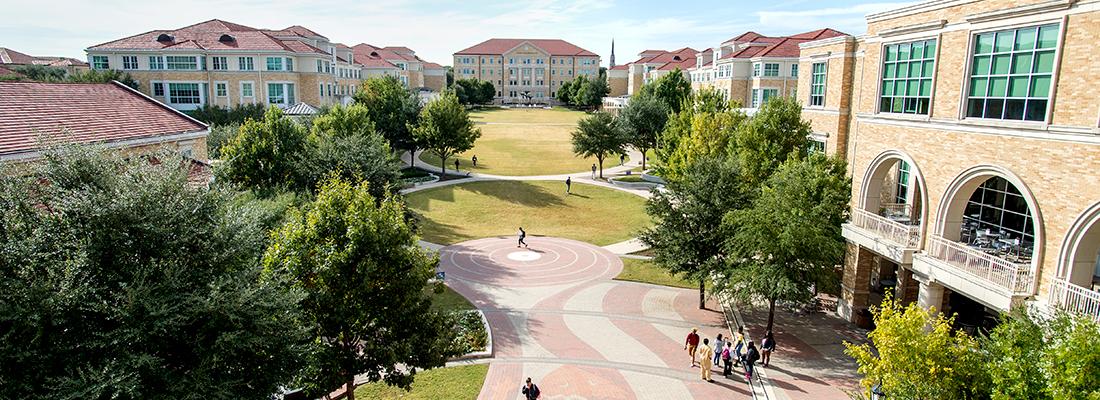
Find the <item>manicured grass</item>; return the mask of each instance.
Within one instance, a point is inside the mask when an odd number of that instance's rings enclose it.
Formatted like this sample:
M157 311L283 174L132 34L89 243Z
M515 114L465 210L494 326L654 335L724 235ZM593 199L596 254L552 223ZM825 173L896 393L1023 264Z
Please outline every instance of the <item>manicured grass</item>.
M474 364L443 368L437 368L417 373L410 392L378 382L362 385L355 390L356 399L396 399L419 400L456 399L473 399L477 398L483 385L488 369L488 364Z
M569 238L601 246L628 240L650 224L651 220L644 210L644 199L626 192L578 183L572 184L572 195L566 195L564 182L552 181L487 181L454 185L413 192L406 197L408 205L424 217L421 223L422 239L433 243L450 244L478 238L514 235L520 225L532 236L551 236Z
M693 289L698 289L698 283L687 281L677 276L673 276L665 270L658 267L650 260L627 258L621 258L624 265L623 271L614 279L621 280L648 283L659 285Z
M570 139L577 122L587 114L581 112L555 108L551 109L493 109L471 112L471 118L482 132L473 149L457 156L462 171L471 170L478 173L517 176L564 174L589 171L592 164L596 162L594 158L584 159L573 155ZM439 158L427 152L422 152L418 155L422 161L438 167L440 163ZM618 156L605 160L605 168L618 165ZM471 157L475 155L479 158L477 167L472 167ZM448 160L447 170L453 169L454 156Z
M640 176L636 175L625 175L623 176L619 176L613 177L614 180L622 182L634 183L645 182Z
M439 311L461 311L472 310L476 308L466 299L449 287L445 286L443 292L439 293L432 291L433 287L429 286L428 290L431 291L430 295L432 298L432 308Z

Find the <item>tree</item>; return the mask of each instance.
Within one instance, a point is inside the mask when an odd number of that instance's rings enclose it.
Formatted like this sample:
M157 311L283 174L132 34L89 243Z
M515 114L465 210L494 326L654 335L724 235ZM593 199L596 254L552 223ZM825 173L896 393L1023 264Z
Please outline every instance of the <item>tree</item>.
M494 85L489 81L480 81L479 84L479 104L487 104L492 102L495 97L496 89Z
M354 96L355 103L364 106L369 112L370 120L374 123L376 131L382 135L389 143L392 149L396 152L403 150L410 152L410 167L414 164L416 152L419 146L409 128L410 124L415 125L421 106L419 97L407 88L395 76L371 77L364 81L360 89Z
M623 128L628 135L628 143L642 153L642 168L645 169L646 161L645 157L648 150L657 146L658 137L663 130L668 120L669 112L667 105L653 97L640 95L634 97L626 107L622 109L619 118Z
M570 104L574 91L572 81L566 81L561 84L554 97L559 101L564 104Z
M461 104L467 105L486 104L491 102L495 96L496 90L492 83L488 81L483 81L476 79L471 78L467 79L460 79L455 82L454 91Z
M727 210L745 208L751 199L739 180L740 171L735 163L716 157L705 157L695 161L686 171L684 179L670 181L663 191L654 191L646 206L647 213L654 219L654 226L641 233L640 240L654 251L654 264L673 273L699 282L700 309L705 308L705 282L722 270L725 258L725 249L720 245L727 233L722 229L722 219Z
M967 399L982 398L977 394L988 386L983 377L978 342L961 331L952 330L953 318L947 318L934 310L927 310L915 304L904 307L889 296L880 306L871 308L876 328L868 334L871 343L857 346L846 342L846 353L854 358L859 366L857 371L864 376L860 382L862 387L869 391L874 385L880 385L887 398L910 399Z
M476 128L470 120L465 108L460 104L454 93L445 92L438 98L432 101L425 106L420 115L418 124L414 127L410 127L414 134L415 139L441 160L441 172L446 175L447 158L472 148L475 142L481 135L480 129Z
M298 305L304 294L286 285L281 275L261 276L260 260L266 236L256 210L248 204L232 202L232 192L188 185L186 168L181 168L176 155L166 152L128 158L87 148L66 148L50 152L32 174L2 174L0 180L0 313L0 398L43 399L71 398L118 399L264 398L292 379L309 340Z
M444 66L446 78L445 88L452 88L455 80L454 75L453 66Z
M790 156L805 154L808 148L808 137L812 132L809 122L801 119L801 104L793 98L781 97L770 99L764 104L753 117L738 128L735 143L736 151L740 158L750 185L758 185L770 176L774 170Z
M598 112L579 121L577 128L573 131L571 140L574 154L581 157L595 157L599 165L599 176L603 179L603 161L609 155L622 154L625 150L626 137L617 125L613 116L607 113Z
M981 367L990 374L991 386L990 395L993 400L1024 399L1091 399L1100 398L1100 346L1095 339L1100 333L1100 325L1084 317L1074 317L1060 312L1048 320L1021 307L1002 316L1001 322L981 344L987 363Z
M263 191L304 188L308 186L308 175L303 165L306 160L307 135L303 127L287 116L277 107L271 106L265 114L262 121L248 120L240 128L237 135L226 143L220 151L225 166L217 171L221 178L248 188Z
M355 185L336 178L324 182L315 200L304 213L294 213L285 225L274 234L274 241L263 257L266 273L289 274L293 279L293 286L307 293L302 305L319 347L308 359L303 381L309 398L320 397L339 385L347 385L348 398L354 399L354 380L357 375L366 375L369 381L380 381L408 388L417 370L442 366L455 352L450 340L453 321L430 308L431 300L424 293L439 260L417 245L418 238L405 219L405 210L401 200L388 196L378 200L371 196L366 183Z
M136 90L140 88L140 84L129 73L118 70L96 70L78 71L71 74L62 68L39 65L20 65L10 68L14 72L21 74L14 80L29 80L43 82L91 83L109 83L117 81Z
M751 304L758 300L767 300L769 309L767 329L772 329L776 301L806 302L815 295L814 287L834 277L835 266L841 263L845 249L845 242L841 234L841 225L847 218L851 189L850 179L846 175L846 163L840 159L814 154L807 158L787 160L765 183L749 207L730 211L722 222L723 230L728 233L725 245L729 254L727 265L717 289L729 293L742 302ZM748 178L744 175L747 168L742 165L740 179Z
M663 161L662 165L658 167L658 173L667 181L682 179L687 168L697 159L703 157L727 157L731 151L737 150L732 145L738 129L748 117L737 109L731 107L717 91L705 89L692 95L687 106L678 113L671 115L664 130L660 135L658 153Z
M345 107L337 105L324 114L314 119L309 137L309 153L307 167L309 173L308 189L315 189L321 181L334 174L346 180L364 180L369 183L370 193L377 198L382 198L387 191L394 188L400 177L399 167L400 162L390 150L385 140L374 131L374 126L369 117L370 112L363 106L358 104Z
M684 73L678 68L643 86L641 90L641 94L652 95L664 102L673 113L678 113L683 109L685 102L691 98L692 94L691 84L686 78Z

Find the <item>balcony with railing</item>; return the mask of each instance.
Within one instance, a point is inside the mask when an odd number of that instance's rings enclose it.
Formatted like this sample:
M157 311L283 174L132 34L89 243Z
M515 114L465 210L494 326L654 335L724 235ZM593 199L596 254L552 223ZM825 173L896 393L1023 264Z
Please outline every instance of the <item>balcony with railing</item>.
M842 226L842 235L850 241L901 264L911 264L913 254L921 245L921 228L919 222L912 219L908 213L903 215L884 208L882 213L876 213L863 209L854 209L851 214L850 221Z
M920 241L919 226L909 224L886 216L880 215L861 209L857 209L852 213L851 220L851 224L862 229L875 233L880 237L896 244L904 248L918 248Z
M1076 285L1064 279L1053 279L1048 292L1048 301L1054 307L1068 312L1075 313L1089 317L1095 321L1100 322L1100 292Z
M947 239L939 235L931 235L924 252L915 256L913 262L914 271L989 307L1006 311L1019 304L1035 292L1036 276L1030 259L1016 256L1009 258L1003 253L973 246Z

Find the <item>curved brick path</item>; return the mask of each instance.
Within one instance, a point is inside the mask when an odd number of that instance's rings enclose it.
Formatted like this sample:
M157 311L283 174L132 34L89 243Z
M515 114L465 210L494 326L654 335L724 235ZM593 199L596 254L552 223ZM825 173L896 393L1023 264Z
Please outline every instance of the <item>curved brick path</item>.
M620 259L605 249L573 240L541 237L528 237L529 249L516 249L515 237L479 239L445 247L440 252L442 270L446 271L447 284L483 310L492 328L494 353L480 399L520 399L519 390L524 379L529 376L541 387L544 399L618 399L749 398L748 386L741 378L725 379L714 369L715 384L701 381L698 368L690 368L682 339L693 326L708 338L724 331L724 322L720 312L697 309L697 291L611 280L623 269Z

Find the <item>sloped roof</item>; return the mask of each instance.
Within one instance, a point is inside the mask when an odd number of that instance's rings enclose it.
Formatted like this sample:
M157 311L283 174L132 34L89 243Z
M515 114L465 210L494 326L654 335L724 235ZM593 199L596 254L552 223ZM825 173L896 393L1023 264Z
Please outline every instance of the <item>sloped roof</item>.
M318 37L328 39L328 38L300 25L293 25L282 30L284 31L291 32L299 35L305 37Z
M445 68L441 65L436 63L430 62L424 62L423 66L425 70L426 69L442 69Z
M208 126L118 83L94 84L24 82L0 82L0 155L31 152L39 149L39 135L51 135L55 138L77 143L111 142L203 131Z
M92 46L87 50L130 49L143 49L147 50L168 49L242 50L251 50L325 52L295 40L281 40L272 36L271 31L266 31L217 19L213 19L174 30L156 30ZM173 40L164 42L156 41L161 34L170 35ZM219 41L224 34L232 36L234 40L225 42ZM301 47L290 43L301 43Z
M28 65L32 64L36 61L35 57L7 48L0 47L0 64L24 64Z
M502 54L516 47L522 43L527 42L554 56L597 56L596 54L560 39L521 39L493 38L457 52L454 54L477 55L497 55Z
M318 109L303 102L300 102L295 104L283 107L283 110L286 115L314 115L318 113Z
M811 41L846 35L845 33L828 28L817 30L784 37L766 37L753 32L747 32L726 42L749 42L748 46L736 52L723 56L722 59L767 57L786 58L800 57L800 51L799 44Z
M613 67L610 68L610 70L628 70L629 68L629 64L620 64L622 65L617 65Z

